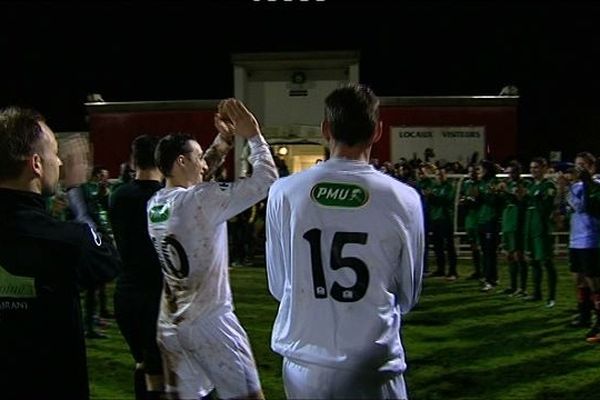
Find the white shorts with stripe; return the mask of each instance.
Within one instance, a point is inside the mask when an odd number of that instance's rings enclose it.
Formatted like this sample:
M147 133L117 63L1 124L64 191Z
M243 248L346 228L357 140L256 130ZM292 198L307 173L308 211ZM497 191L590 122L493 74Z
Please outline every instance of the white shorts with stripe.
M178 394L181 399L195 399L205 396L214 388L219 398L224 399L247 397L260 391L261 389L258 373L247 336L233 312L211 316L204 318L199 318L191 324L170 328L159 328L159 343L161 350L167 353L165 357L177 379L176 385Z
M402 374L387 372L382 373L376 372L365 372L345 370L307 363L301 361L284 358L283 365L283 378L285 391L287 399L371 399L408 399L404 379Z

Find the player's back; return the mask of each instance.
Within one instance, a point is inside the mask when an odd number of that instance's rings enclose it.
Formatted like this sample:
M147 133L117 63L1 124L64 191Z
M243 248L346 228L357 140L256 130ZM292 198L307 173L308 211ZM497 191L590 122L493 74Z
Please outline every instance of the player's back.
M333 159L307 170L276 182L270 192L268 213L269 225L268 261L270 289L281 303L273 334L273 348L284 356L314 363L352 369L387 369L401 372L405 367L399 334L401 313L407 312L414 304L419 293L422 268L423 221L420 199L415 190L380 172L363 162Z
M111 194L109 214L114 236L123 264L123 268L118 278L117 286L127 290L149 290L153 293L162 289L162 273L156 252L148 234L148 221L146 209L147 202L162 186L159 181L149 180L136 180L123 184Z
M210 205L202 205L202 199L209 203L210 194L219 190L217 183L211 182L186 189L178 187L159 190L148 202L149 222L149 233L161 262L165 284L164 297L160 317L161 321L178 324L184 321L191 322L201 316L206 316L217 311L232 310L231 294L228 283L227 252L222 250L227 246L227 232L225 222L215 223L210 216L212 211Z

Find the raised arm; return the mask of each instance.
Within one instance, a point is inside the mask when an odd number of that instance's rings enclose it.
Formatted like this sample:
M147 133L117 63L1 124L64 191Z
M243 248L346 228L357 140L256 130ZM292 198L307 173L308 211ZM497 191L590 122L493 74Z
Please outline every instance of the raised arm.
M227 154L233 146L234 142L234 135L235 129L232 123L226 115L222 114L222 110L224 102L223 100L219 105L219 112L214 115L214 125L218 132L218 134L211 145L204 154L204 159L207 164L208 168L204 174L203 179L205 182L210 180L218 169L224 162Z
M218 185L220 190L211 190L206 186L199 186L196 190L199 203L205 205L210 212L209 218L213 219L215 223L224 222L266 197L269 187L278 178L277 170L268 145L261 134L257 120L249 110L239 101L235 99L227 99L222 106L222 115L227 117L231 122L236 134L247 139L251 152L248 159L253 168L252 176L237 180L231 184L213 183L211 185Z

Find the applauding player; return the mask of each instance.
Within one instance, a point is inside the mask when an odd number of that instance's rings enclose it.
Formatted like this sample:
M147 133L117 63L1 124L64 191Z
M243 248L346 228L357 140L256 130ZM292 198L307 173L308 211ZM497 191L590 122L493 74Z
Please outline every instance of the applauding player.
M199 144L190 136L179 134L166 136L159 142L156 152L157 165L166 178L166 187L155 194L148 203L149 232L160 259L164 275L164 287L159 318L158 332L159 342L170 374L176 378L175 389L180 399L196 399L207 394L214 386L219 397L225 399L262 398L262 392L255 364L247 336L234 314L228 274L228 251L226 221L265 197L269 187L278 175L268 146L260 132L258 122L242 103L233 98L222 103L216 122L223 132L235 133L247 139L251 150L249 159L253 167L253 176L228 184L213 182L203 182L203 173L211 169ZM228 140L221 134L215 139L215 145Z

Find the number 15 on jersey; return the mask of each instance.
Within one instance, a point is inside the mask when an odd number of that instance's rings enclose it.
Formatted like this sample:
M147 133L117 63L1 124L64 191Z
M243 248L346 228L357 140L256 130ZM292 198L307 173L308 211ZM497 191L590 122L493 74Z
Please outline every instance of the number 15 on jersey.
M360 300L365 295L368 288L369 280L369 271L366 264L360 259L355 257L342 257L342 249L347 244L355 244L366 245L368 237L368 233L358 232L336 232L331 243L330 262L330 266L331 270L338 270L342 268L349 268L353 270L356 275L356 281L354 285L350 287L344 287L335 280L331 287L330 294L333 299L340 302L355 302ZM311 262L314 294L316 298L327 298L328 294L327 287L321 255L321 230L316 228L308 231L302 237L309 242L311 255Z

